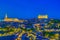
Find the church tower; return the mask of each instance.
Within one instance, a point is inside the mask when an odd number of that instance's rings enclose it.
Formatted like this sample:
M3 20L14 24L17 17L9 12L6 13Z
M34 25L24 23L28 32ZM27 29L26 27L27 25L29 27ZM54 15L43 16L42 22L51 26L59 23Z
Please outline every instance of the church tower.
M5 18L8 18L7 14L5 14Z
M4 21L7 21L8 19L8 17L6 13L5 16Z

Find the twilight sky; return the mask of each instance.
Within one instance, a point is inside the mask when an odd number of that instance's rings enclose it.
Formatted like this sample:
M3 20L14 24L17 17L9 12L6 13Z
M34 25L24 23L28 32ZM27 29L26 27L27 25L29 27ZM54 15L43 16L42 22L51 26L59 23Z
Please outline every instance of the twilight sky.
M4 18L4 17L7 12L8 16L8 17L15 18L21 18L25 19L28 18L32 18L36 17L40 14L46 14L50 17L48 18L59 18L60 20L60 0L0 0L0 18Z

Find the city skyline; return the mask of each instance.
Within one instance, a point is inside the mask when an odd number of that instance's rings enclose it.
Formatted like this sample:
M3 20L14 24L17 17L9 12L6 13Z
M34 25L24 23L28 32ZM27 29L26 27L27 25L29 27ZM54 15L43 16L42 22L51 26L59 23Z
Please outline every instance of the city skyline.
M9 17L7 13L5 13L5 14L2 19L1 17L0 20L4 20L6 18L16 19L23 20L29 19L38 18L42 18L53 19L60 19L60 18L57 18L49 17L49 15L45 14L40 14L35 17L28 18L24 18L14 17L11 16L11 18L9 14Z

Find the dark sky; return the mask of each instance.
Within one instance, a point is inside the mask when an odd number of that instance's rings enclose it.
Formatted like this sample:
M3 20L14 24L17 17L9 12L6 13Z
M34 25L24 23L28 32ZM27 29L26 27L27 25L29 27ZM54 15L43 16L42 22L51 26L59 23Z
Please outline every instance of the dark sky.
M15 18L24 18L22 19L28 18L32 18L36 17L40 14L46 14L50 17L48 18L60 18L60 0L0 0L0 18L4 18L4 17L7 12L8 16L8 17Z

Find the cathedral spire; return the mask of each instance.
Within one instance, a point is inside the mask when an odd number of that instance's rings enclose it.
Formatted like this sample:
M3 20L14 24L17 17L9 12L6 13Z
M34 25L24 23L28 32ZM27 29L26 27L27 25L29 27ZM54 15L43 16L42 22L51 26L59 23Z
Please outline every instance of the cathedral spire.
M7 13L5 14L5 18L8 18Z

